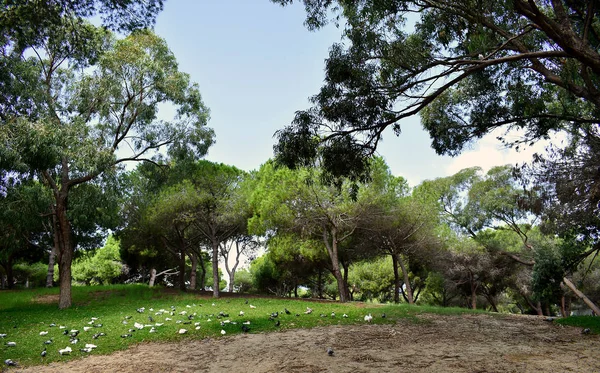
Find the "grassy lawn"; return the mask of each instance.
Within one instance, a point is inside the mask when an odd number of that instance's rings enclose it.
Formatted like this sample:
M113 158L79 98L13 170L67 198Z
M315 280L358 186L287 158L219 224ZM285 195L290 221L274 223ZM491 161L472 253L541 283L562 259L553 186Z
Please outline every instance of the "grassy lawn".
M150 341L175 341L183 339L224 338L234 334L243 333L241 326L248 322L249 333L269 332L282 329L307 328L329 325L354 324L365 324L364 316L370 313L373 317L373 324L392 323L399 319L406 318L417 321L416 315L421 313L458 314L475 312L465 309L399 305L380 305L360 303L338 304L340 303L261 297L225 297L217 299L195 293L187 293L157 288L151 289L144 285L125 285L106 287L73 287L73 308L61 311L57 309L57 299L58 289L46 289L0 292L0 334L7 334L0 341L0 364L10 358L21 366L69 360L90 354L107 354L114 351L124 349L133 344ZM76 343L72 345L70 335L64 335L64 331L79 330ZM90 352L81 351L87 343L98 346ZM59 350L71 346L72 352L68 355L60 355ZM145 326L141 330L135 327L136 322ZM186 329L187 333L179 335L179 329ZM42 358L41 353L46 347L47 355ZM15 342L16 346L8 347L7 342ZM313 313L307 314L307 307L313 309ZM277 317L269 317L277 311ZM46 345L44 341L53 341Z

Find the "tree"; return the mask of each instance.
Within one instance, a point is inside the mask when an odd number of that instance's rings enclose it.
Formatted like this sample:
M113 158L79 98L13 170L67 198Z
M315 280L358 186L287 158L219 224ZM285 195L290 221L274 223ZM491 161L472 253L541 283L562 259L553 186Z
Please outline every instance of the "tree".
M123 264L120 257L120 243L111 234L106 241L105 245L94 252L92 256L83 257L73 262L73 279L78 282L88 285L105 285L112 284L118 281L123 271Z
M554 131L597 122L600 102L598 79L600 72L600 27L598 21L600 8L597 2L515 0L510 2L461 0L450 2L445 0L343 1L302 0L307 10L306 24L311 29L318 29L329 21L329 12L334 10L336 19L345 25L344 42L333 45L325 65L325 82L319 93L311 98L313 108L297 112L292 124L277 133L279 141L275 148L276 158L289 166L303 165L320 154L329 154L323 165L332 175L352 175L364 173L369 166L365 158L374 153L386 129L390 127L397 136L401 131L401 119L419 114L432 139L432 146L438 153L456 155L469 143L497 128L522 130L522 137L514 142L507 136L503 140L514 145L546 138ZM271 0L283 6L294 0ZM319 143L322 147L319 152L315 149Z
M229 282L228 291L233 293L234 289L236 271L241 261L242 255L247 256L252 254L259 246L259 242L252 237L246 234L240 234L221 244L220 254L223 258L226 271L229 277ZM234 260L233 265L229 265L230 257Z
M189 76L179 71L174 57L164 41L149 31L138 31L124 39L116 41L105 31L83 22L69 22L65 20L45 42L43 49L31 48L36 56L34 65L40 77L40 85L33 87L28 97L42 97L38 109L42 115L35 121L11 117L3 125L7 131L3 143L3 152L9 155L15 169L23 168L38 172L54 196L53 215L60 275L60 287L59 308L71 306L71 266L74 249L72 222L68 214L70 193L76 186L89 182L129 161L152 161L153 152L165 147L171 157L202 156L212 142L213 132L205 127L209 114L202 102L197 86L189 83ZM176 109L176 114L172 121L157 120L158 104L171 103ZM83 33L88 36L83 52L81 42L77 37ZM77 69L97 61L93 69Z
M368 216L368 193L356 194L356 184L347 179L341 180L338 186L324 183L318 170L277 168L273 162L264 163L255 176L254 193L251 200L255 214L250 221L250 229L252 233L273 235L278 234L293 234L301 239L319 243L321 250L325 250L329 259L328 268L336 281L341 303L351 299L347 283L348 269L351 259L349 252L353 246L350 240L357 229ZM360 256L360 249L351 256ZM365 200L363 204L362 195Z
M20 259L30 263L41 260L48 244L47 234L50 233L45 230L43 217L50 197L41 184L32 180L11 178L7 181L5 190L0 195L0 265L5 272L7 288L12 289L14 284L13 267Z
M213 296L218 298L220 290L218 272L219 257L224 252L223 245L228 241L237 237L241 239L246 230L247 220L250 215L244 198L238 193L244 172L233 166L205 161L201 161L193 165L192 171L195 175L191 178L193 185L196 199L193 223L196 230L210 246L211 250L213 281ZM249 247L243 245L236 248L242 249L239 253ZM228 267L231 281L235 270L231 271Z

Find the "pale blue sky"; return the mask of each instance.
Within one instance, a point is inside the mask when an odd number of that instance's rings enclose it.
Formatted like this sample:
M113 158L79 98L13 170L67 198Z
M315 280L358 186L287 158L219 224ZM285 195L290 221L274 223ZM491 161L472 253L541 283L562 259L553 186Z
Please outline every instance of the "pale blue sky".
M198 83L205 103L211 110L210 125L216 132L216 144L210 148L207 159L234 165L245 170L256 169L273 155L274 132L291 122L295 111L309 108L308 98L318 92L324 77L324 61L332 44L340 40L341 31L332 25L315 32L309 32L304 26L305 12L303 6L296 4L283 8L266 0L167 0L163 11L158 17L155 32L165 39L178 60L181 70L190 74L193 81ZM497 143L488 138L478 144L474 150L455 158L437 156L431 148L428 136L422 129L417 118L411 118L402 122L403 133L398 137L389 132L378 150L386 160L394 174L407 177L412 187L423 180L452 174L467 166L479 165L485 168L496 164L513 163L522 156L496 151Z

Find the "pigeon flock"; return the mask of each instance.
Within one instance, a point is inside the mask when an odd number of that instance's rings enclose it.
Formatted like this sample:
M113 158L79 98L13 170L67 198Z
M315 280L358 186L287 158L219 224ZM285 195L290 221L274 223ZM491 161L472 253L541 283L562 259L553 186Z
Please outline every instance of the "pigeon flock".
M240 330L244 333L249 333L251 329L251 322L245 316L247 311L240 310L235 321L224 311L210 313L206 312L200 313L202 305L193 304L180 311L175 306L165 309L155 310L151 308L141 307L136 309L137 316L129 315L123 316L120 322L122 330L120 337L125 339L141 333L155 333L159 330L174 324L176 333L181 335L187 334L189 330L201 330L201 323L218 322L221 328L220 335L226 335L229 331L233 332ZM38 353L42 360L49 356L85 355L90 353L98 347L96 343L101 344L101 338L110 338L102 330L103 325L98 317L91 317L80 329L72 328L54 323L49 323L39 332L40 340L40 349ZM279 327L283 324L280 315L300 317L300 313L293 313L285 307L284 310L267 313L267 318L275 327ZM7 352L16 347L17 343L9 333L0 333L0 339L9 339L3 344ZM17 362L11 358L4 360L5 366L17 366ZM373 319L372 314L364 315L364 321L371 323ZM321 313L319 317L338 317L334 311L328 315ZM329 356L334 356L333 348L329 347L325 350ZM303 314L308 315L313 313L313 308L307 307ZM258 308L247 301L245 303L252 311ZM350 317L344 313L341 318ZM385 319L385 313L381 316ZM212 303L213 308L216 303Z

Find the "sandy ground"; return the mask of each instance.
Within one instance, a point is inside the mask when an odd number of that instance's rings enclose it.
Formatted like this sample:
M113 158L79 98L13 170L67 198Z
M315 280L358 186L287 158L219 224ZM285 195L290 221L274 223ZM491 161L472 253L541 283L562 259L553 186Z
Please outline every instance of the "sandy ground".
M276 372L509 372L600 372L600 337L596 335L583 335L579 328L563 327L534 316L504 316L474 315L452 316L424 315L419 323L404 320L392 325L333 326L304 330L291 330L265 334L251 334L212 339L163 344L151 343L138 345L129 349L106 356L90 356L79 360L29 368L19 372L136 372L217 372L240 373ZM326 351L328 347L334 348L334 356L330 357Z

